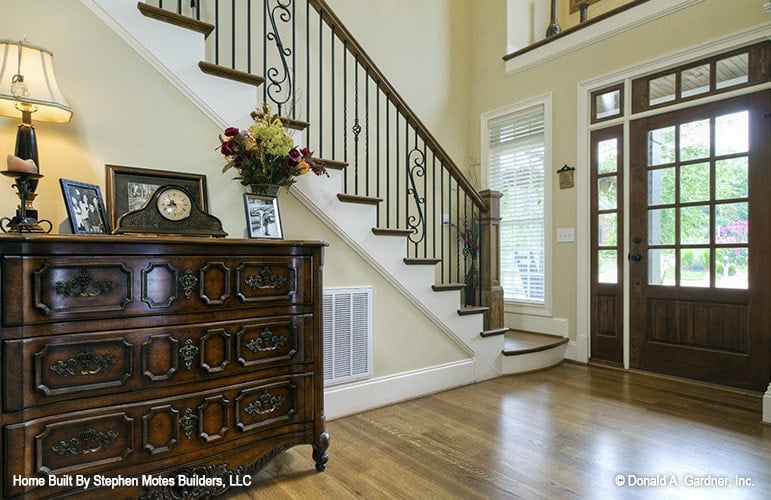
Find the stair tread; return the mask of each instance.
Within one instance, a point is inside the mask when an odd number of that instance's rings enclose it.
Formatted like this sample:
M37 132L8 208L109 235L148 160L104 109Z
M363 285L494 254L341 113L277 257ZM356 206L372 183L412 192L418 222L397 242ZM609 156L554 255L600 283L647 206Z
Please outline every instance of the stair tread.
M405 237L411 235L413 230L394 228L383 228L373 227L372 232L377 235L386 236L396 236Z
M282 126L289 129L300 131L304 131L310 124L309 122L295 119L288 117L279 116ZM253 119L263 115L257 111L252 111L249 116ZM334 162L332 159L327 161Z
M348 163L346 162L340 161L322 158L319 159L324 163L324 165L327 169L342 170L348 167Z
M366 204L376 205L384 201L380 198L371 197L365 196L353 195L341 193L337 195L337 196L340 201L344 202Z
M498 328L489 330L485 330L479 333L483 337L487 337L503 335L510 331L510 328L506 327L500 327L502 328Z
M150 5L140 1L137 6L140 12L147 17L201 33L206 37L216 28L213 24L202 21L161 8Z
M489 307L483 306L470 306L468 307L464 307L458 310L458 314L462 316L475 314L479 314L484 313L489 311Z
M465 289L466 285L463 283L448 283L444 284L436 284L432 285L432 289L437 292L446 291L457 291Z
M560 346L568 342L568 338L552 335L528 332L510 331L505 334L504 343L503 354L508 356L538 352Z
M404 258L403 260L405 264L410 265L435 265L442 261L441 259L429 258Z
M261 85L264 81L264 78L250 73L211 63L204 61L200 61L198 65L203 72L207 74L257 86Z

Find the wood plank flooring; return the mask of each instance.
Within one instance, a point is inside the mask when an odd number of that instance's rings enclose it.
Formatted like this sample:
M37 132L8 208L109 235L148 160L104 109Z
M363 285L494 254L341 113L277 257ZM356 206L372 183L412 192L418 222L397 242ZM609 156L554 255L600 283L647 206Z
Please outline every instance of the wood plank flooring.
M700 385L639 373L564 363L549 370L522 375L508 376L327 422L330 439L328 471L316 474L309 446L296 447L279 456L254 477L252 488L230 494L231 499L300 499L395 498L399 499L552 498L610 499L615 498L771 498L771 427L760 423L760 396L741 392L714 393ZM649 486L616 485L618 476L628 483L645 481ZM729 486L694 486L694 480L715 484L725 480ZM741 486L737 476L746 478Z

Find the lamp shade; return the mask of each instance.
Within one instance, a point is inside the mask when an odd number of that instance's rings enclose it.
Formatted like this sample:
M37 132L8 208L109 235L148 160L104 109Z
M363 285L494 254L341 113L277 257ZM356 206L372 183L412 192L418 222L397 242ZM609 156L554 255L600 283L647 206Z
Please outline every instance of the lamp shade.
M34 113L34 120L63 123L71 120L72 110L59 89L54 73L52 53L48 50L30 45L25 42L6 40L0 40L0 114L15 118L25 111Z

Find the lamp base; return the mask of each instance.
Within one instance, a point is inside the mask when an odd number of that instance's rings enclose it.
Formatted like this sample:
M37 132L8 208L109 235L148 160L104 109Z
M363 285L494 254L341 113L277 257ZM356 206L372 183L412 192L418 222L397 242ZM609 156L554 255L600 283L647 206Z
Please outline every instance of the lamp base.
M16 188L20 203L17 207L16 213L14 217L3 217L0 221L0 230L7 233L40 232L47 233L51 232L53 225L49 220L37 220L38 213L36 209L27 208L27 204L34 196L34 192L31 188L32 184L37 185L38 180L43 177L42 175L11 171L6 170L0 173L4 175L15 179L15 183L11 186ZM43 226L47 224L47 229Z
M49 220L37 220L36 218L27 216L23 218L18 208L14 218L4 217L0 219L0 230L6 233L51 233L53 225Z

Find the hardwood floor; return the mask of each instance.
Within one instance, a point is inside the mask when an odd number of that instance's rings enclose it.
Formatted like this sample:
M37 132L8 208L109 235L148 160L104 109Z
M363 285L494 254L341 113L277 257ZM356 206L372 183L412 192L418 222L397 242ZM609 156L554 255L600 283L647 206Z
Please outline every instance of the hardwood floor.
M326 425L331 436L328 471L316 474L309 446L296 447L280 455L255 476L251 489L231 494L231 499L292 499L397 498L401 499L470 498L769 498L771 494L771 427L760 423L761 398L741 392L727 392L717 396L700 385L639 373L564 363L547 371L504 377L331 421ZM663 483L667 486L616 486L617 479ZM695 486L694 481L713 483L728 482L728 486Z

